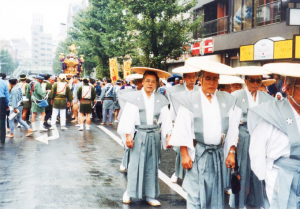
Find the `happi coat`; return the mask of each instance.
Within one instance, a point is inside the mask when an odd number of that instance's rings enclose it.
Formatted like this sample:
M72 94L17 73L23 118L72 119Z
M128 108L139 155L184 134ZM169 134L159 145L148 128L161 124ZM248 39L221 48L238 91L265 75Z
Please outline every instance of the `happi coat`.
M44 83L41 84L43 91L52 90L52 85L48 80L44 80ZM47 100L49 105L44 109L47 111L53 110L52 109L51 100L51 96L52 92L50 92L48 96L48 100Z
M96 92L94 87L88 84L84 84L78 88L77 93L77 97L80 103L80 108L79 108L81 113L91 113L92 111L92 101L94 101L96 97Z
M31 109L33 113L40 113L45 112L45 108L42 108L38 106L38 102L45 98L46 94L46 91L43 90L41 85L42 84L36 81L33 85L34 85L33 89L31 96L32 104ZM29 85L28 87L30 87Z
M19 87L21 88L23 99L23 108L29 109L31 105L30 106L30 102L29 100L26 96L26 92L28 88L29 83L28 85L25 80L23 83L23 81L19 83Z
M54 83L52 87L51 99L53 100L53 108L60 109L65 109L67 101L70 101L70 103L73 99L72 93L69 86L66 82L62 81L61 81Z
M103 103L103 109L114 109L114 102L116 99L116 94L115 94L113 85L111 83L107 83L103 89L102 89L100 98Z

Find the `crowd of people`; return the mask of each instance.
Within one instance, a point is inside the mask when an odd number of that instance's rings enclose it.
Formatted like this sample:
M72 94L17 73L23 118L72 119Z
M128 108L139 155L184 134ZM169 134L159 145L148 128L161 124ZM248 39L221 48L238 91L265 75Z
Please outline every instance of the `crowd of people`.
M0 76L1 84L1 113L2 120L1 121L1 143L5 143L5 138L13 138L15 129L15 119L19 129L22 125L27 131L26 137L32 136L33 132L39 131L41 132L56 129L56 123L59 122L61 130L67 130L66 123L66 117L68 112L72 112L72 122L79 127L78 131L83 131L85 121L85 130L90 130L90 126L91 118L102 121L101 125L105 125L108 117L109 126L113 124L113 114L115 114L115 118L114 122L118 122L117 118L120 107L117 101L117 92L121 89L137 89L132 80L119 80L112 84L110 78L99 79L97 80L90 78L81 78L75 75L68 79L64 73L58 76L47 74L38 74L32 80L27 78L26 74L21 74L18 79L14 78L6 79L6 75L2 73ZM36 118L39 113L40 121L36 123Z
M46 131L50 129L57 129L56 125L59 121L61 130L66 130L66 114L71 111L74 125L79 127L78 131L90 130L91 118L101 120L101 125L111 125L118 122L117 131L121 138L125 149L120 171L127 172L127 188L123 195L123 203L129 204L133 198L144 199L152 206L161 206L158 198L160 194L158 176L158 166L161 161L161 149L174 149L176 153L174 172L170 180L175 184L179 178L183 180L183 189L187 194L187 208L224 208L224 194L230 194L228 205L233 208L298 208L300 203L299 189L300 143L300 65L287 63L281 64L268 64L263 67L251 66L234 68L218 63L195 57L187 60L184 66L172 71L183 75L169 82L165 79L171 76L168 72L156 69L139 67L131 70L143 77L136 79L119 80L112 84L110 77L99 80L74 76L69 80L64 73L58 76L39 73L33 81L27 79L25 74L21 74L18 80L13 78L6 82L4 73L0 82L0 107L1 111L0 126L1 143L5 143L5 135L9 138L14 137L15 120L27 130L27 137L32 136L34 131ZM39 112L41 116L39 124L35 120ZM285 81L281 81L281 76L285 76ZM240 75L242 79L231 75ZM5 128L5 120L9 121ZM269 78L273 75L275 79Z

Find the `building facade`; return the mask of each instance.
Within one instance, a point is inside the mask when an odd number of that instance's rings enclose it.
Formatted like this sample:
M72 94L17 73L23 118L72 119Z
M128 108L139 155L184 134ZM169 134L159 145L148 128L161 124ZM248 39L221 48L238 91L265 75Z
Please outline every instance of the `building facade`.
M31 48L29 44L25 38L21 39L11 39L12 45L13 45L15 50L14 51L14 55L15 61L19 63L20 66L31 66L32 64L32 52Z
M269 62L298 61L293 57L294 45L294 36L300 33L299 26L288 26L286 22L287 20L287 10L290 8L300 8L300 3L296 3L282 0L214 0L200 0L194 9L195 13L194 19L198 18L203 14L202 23L193 34L193 39L204 39L209 37L213 39L213 54L221 54L221 61L233 67L249 65L262 65Z
M220 58L220 62L224 63L233 67L251 65L255 65L260 66L267 63L274 62L299 62L300 57L295 58L295 51L300 49L300 37L296 36L300 34L300 26L288 26L287 21L287 11L291 8L300 8L300 2L295 4L296 0L199 0L193 9L194 13L193 21L199 18L202 18L201 22L192 35L190 46L191 51L188 56L197 56L218 55ZM180 58L177 65L183 65L184 60ZM168 65L172 68L172 62ZM296 44L296 38L298 41Z
M32 41L32 63L33 67L38 68L40 67L45 68L51 68L52 70L53 50L53 42L52 35L50 34L44 33L43 28L43 16L41 15L35 14L33 17L33 24L31 29Z

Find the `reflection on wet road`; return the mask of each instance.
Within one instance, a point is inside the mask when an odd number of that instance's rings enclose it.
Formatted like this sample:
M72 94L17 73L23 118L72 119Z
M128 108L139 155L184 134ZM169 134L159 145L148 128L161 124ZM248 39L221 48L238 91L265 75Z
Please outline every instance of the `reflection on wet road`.
M99 124L93 124L90 131L79 132L75 126L68 124L69 129L65 131L59 130L59 139L49 141L48 145L42 142L25 138L25 129L20 129L15 135L15 139L6 139L6 144L0 146L0 208L18 209L29 208L41 209L56 208L153 208L144 201L134 201L129 205L123 205L122 200L122 196L126 188L126 174L120 173L119 168L124 152L123 148L104 132L95 125ZM160 181L161 194L159 198L162 204L161 208L185 208L186 203L184 199L168 186L164 182ZM175 152L171 150L162 152L162 162L160 166L160 170L170 177L174 171ZM116 135L116 125L112 127L105 126ZM35 133L34 136L36 138L46 133Z

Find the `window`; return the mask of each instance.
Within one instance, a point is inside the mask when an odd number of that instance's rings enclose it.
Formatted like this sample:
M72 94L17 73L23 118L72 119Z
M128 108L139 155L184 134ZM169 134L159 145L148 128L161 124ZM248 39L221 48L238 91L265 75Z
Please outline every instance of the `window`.
M273 23L280 22L281 20L281 1L267 0L254 0L255 11L254 12L254 26L261 26Z
M41 56L45 56L45 54L43 53L41 53Z
M41 42L41 45L45 45L45 42Z

